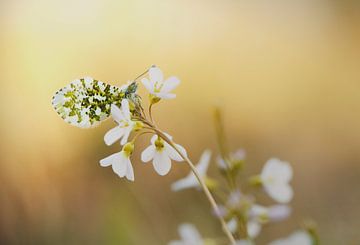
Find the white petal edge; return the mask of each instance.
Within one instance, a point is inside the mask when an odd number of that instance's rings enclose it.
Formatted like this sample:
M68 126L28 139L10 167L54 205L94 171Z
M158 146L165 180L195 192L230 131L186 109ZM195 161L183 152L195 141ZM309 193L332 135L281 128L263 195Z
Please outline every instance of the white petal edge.
M111 145L121 138L122 137L124 132L123 128L117 126L111 129L105 134L104 139L106 145Z
M161 70L157 67L151 67L149 70L149 75L150 81L154 83L157 82L162 82L163 80L163 74Z
M176 77L172 76L165 80L161 89L160 93L168 93L172 90L176 88L180 83L180 80Z
M175 182L171 185L171 190L175 192L178 191L185 189L199 186L199 185L195 177L192 173L189 174L192 174L188 176Z
M149 79L145 78L144 77L141 81L144 86L150 93L154 93L154 85Z
M146 162L144 163L151 161L154 157L156 149L155 148L153 145L151 145L147 147L141 154L141 161Z
M124 119L121 111L119 107L114 104L112 104L111 107L111 114L115 121L117 121L119 123Z
M106 167L109 166L118 161L121 160L121 152L117 152L119 153L115 153L105 158L100 160L100 164L102 167Z
M197 169L201 176L205 176L211 159L211 151L207 149L203 152L197 165L196 164L196 169Z
M131 163L130 159L128 159L127 163L126 178L131 181L134 181L134 172L133 167Z

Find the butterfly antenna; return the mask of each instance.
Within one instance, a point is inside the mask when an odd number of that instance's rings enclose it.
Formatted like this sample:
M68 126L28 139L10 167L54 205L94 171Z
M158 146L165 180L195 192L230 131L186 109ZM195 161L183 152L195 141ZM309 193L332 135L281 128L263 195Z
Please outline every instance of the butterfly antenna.
M153 65L144 72L136 77L133 81L135 83L137 79L138 79L148 73L150 68L155 67L155 65Z

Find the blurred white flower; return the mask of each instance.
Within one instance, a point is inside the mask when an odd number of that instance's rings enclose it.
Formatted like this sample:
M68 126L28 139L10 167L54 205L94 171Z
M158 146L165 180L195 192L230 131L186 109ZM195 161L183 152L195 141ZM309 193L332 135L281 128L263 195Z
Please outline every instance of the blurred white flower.
M292 178L293 172L292 174L292 169L289 163L280 160L275 158L271 158L273 159L268 160L265 165L261 173L260 178L265 190L268 194L271 197L275 200L280 203L286 203L290 202L293 196L293 191L289 183Z
M190 224L183 224L179 226L179 229L178 229L181 240L177 241L170 241L168 245L204 245L204 241L200 234L196 228L196 227Z
M230 159L233 161L241 161L245 160L246 156L246 151L243 149L239 149L237 150L233 153L230 154Z
M235 233L237 230L238 226L236 218L234 218L230 219L227 223L228 229L229 229L231 233Z
M132 165L129 157L132 154L134 147L133 143L128 143L123 146L123 147L122 151L111 155L101 160L100 159L100 164L102 167L106 167L111 165L113 170L118 176L122 178L122 177L126 176L127 180L134 181L134 174Z
M176 97L176 95L172 93L169 93L176 87L177 87L180 82L181 81L177 78L173 76L168 78L169 79L164 80L162 71L157 67L151 67L149 70L149 79L144 77L141 81L142 83L149 92L149 93L157 98L166 99L172 99Z
M184 178L179 180L172 184L171 188L173 191L177 191L188 188L199 187L200 185L197 179L191 170L190 173ZM205 150L201 156L199 161L197 165L195 166L199 173L202 179L205 180L206 176L206 173L210 162L211 156L211 151L209 150Z
M280 221L290 216L291 211L290 207L286 205L275 205L268 207L263 206L256 204L255 204L250 208L249 213L249 217L256 220L261 223Z
M170 171L171 167L171 160L180 161L184 160L177 151L160 137L158 135L154 135L151 139L151 145L144 150L141 155L141 160L144 162L148 162L152 160L155 171L160 175L166 175ZM175 144L177 148L182 154L186 156L186 151L181 145ZM172 139L171 135L165 134L168 138Z
M135 122L131 120L131 113L130 113L128 100L124 99L121 102L121 109L119 109L116 105L112 104L111 107L111 114L114 119L118 124L119 125L115 127L107 132L104 137L104 140L107 145L111 145L112 144L118 140L121 139L121 145L124 145L127 141L130 134L136 124Z
M268 217L271 222L274 222L281 221L289 217L291 213L291 207L290 207L286 205L273 205L268 208Z
M290 215L291 210L289 206L283 205L277 205L266 207L257 204L253 204L250 209L248 215L247 231L250 238L255 238L260 234L263 224L270 222L280 221L286 218ZM236 218L232 218L227 224L229 229L233 234L237 231L238 225Z
M220 169L224 170L228 169L228 166L225 161L221 156L217 156L216 161L217 164Z
M307 232L303 231L296 231L288 237L286 238L277 240L270 243L269 245L312 245L312 239L310 235Z

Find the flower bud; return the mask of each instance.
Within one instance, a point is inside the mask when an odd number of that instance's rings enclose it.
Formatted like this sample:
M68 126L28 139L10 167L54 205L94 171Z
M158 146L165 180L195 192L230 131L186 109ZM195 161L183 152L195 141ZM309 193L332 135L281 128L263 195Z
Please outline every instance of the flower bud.
M138 121L137 120L133 128L134 131L138 131L142 129L144 125L142 122Z
M255 187L259 187L262 186L262 181L260 176L258 175L254 176L249 179L250 186L251 185Z
M161 99L161 98L154 96L156 95L150 94L149 95L150 103L153 104L158 103Z

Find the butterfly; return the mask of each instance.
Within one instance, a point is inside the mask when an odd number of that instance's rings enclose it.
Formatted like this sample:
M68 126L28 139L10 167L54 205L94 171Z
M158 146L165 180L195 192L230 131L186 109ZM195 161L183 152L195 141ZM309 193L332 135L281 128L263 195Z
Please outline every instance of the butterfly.
M94 79L90 77L87 77L79 79L73 81L65 87L58 90L52 98L52 105L61 118L66 122L72 125L82 128L88 128L95 127L110 116L111 104L116 104L119 108L121 105L121 100L125 98L132 100L136 100L137 98L136 92L137 88L136 82L129 83L120 87L113 86L103 82Z

